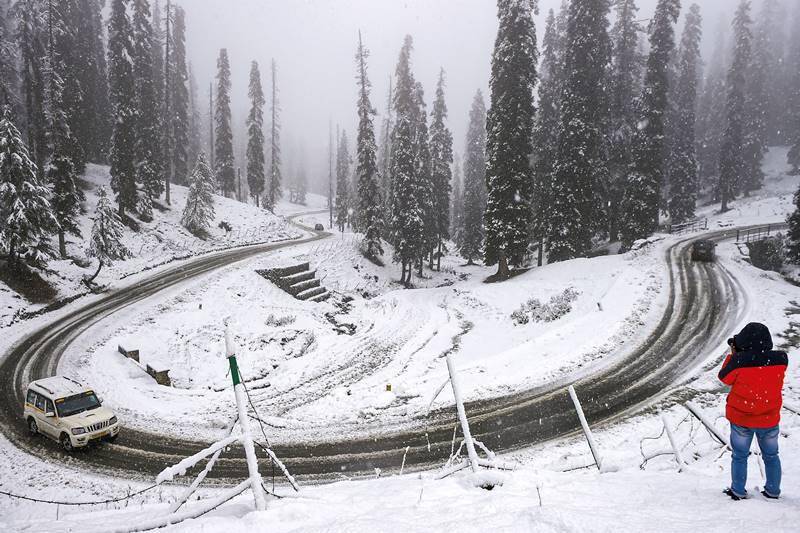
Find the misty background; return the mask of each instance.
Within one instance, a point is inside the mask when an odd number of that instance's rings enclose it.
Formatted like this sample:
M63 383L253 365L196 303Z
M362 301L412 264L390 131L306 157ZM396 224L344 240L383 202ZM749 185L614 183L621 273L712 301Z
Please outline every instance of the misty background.
M219 48L228 48L232 72L232 106L236 163L244 167L245 119L249 106L247 84L251 60L259 63L269 107L271 59L277 62L283 174L287 186L301 168L306 172L310 191L327 195L329 135L329 124L347 131L351 149L355 151L356 105L355 55L359 29L370 54L368 71L372 86L371 101L379 116L375 123L377 136L387 104L389 84L405 34L414 38L413 72L425 89L426 104L430 107L440 67L446 71L449 124L454 137L454 151L461 156L467 127L469 108L476 89L481 89L488 104L488 86L492 52L497 30L496 2L492 0L195 0L179 2L187 13L187 54L198 85L199 106L204 120L204 150L208 150L208 86L214 79ZM722 31L729 39L731 22L737 3L732 0L684 0L675 40L679 39L684 16L692 2L700 5L703 18L703 58L708 59ZM548 10L558 11L563 0L539 0L536 30L540 44ZM783 0L786 26L800 14L800 1ZM645 22L652 14L657 0L638 0L639 19ZM757 21L764 0L751 0L753 18ZM647 35L641 34L645 47Z

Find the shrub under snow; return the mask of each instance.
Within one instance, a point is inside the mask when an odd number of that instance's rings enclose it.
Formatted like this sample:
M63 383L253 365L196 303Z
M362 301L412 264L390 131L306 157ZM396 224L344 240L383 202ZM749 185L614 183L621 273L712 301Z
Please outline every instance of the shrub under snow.
M542 303L539 299L535 298L530 299L513 312L511 316L512 320L517 324L526 324L530 322L551 322L557 320L571 311L572 302L577 298L579 292L572 287L568 287L561 293L554 295L547 303Z

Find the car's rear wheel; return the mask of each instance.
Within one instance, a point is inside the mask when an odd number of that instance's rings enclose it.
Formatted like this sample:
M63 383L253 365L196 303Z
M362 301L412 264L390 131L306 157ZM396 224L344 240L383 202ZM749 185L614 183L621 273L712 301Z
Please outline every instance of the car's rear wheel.
M29 418L28 421L28 425L29 431L31 435L36 435L39 433L38 426L34 418Z
M60 439L60 443L63 449L68 452L73 452L74 448L69 437L66 433L65 433L61 435Z

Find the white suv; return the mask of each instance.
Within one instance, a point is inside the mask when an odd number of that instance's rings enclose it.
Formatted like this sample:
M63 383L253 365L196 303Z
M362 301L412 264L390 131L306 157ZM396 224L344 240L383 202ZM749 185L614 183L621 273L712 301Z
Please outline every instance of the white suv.
M31 382L26 391L24 410L24 416L31 434L42 434L57 440L67 452L71 451L75 448L85 446L96 439L116 440L120 427L117 418L111 410L101 405L101 401L92 390L69 378L60 376L55 376Z

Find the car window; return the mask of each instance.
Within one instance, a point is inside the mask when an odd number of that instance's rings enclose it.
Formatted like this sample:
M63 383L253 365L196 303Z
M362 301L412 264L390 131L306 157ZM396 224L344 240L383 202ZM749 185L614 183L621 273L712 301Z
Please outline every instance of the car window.
M51 413L55 414L55 411L53 403L50 399L46 399L46 405L45 412L47 413Z
M35 404L36 408L41 410L44 411L45 407L45 398L37 393L36 395L36 399Z
M28 390L26 399L26 403L33 405L35 405L35 403L36 393L32 390Z

